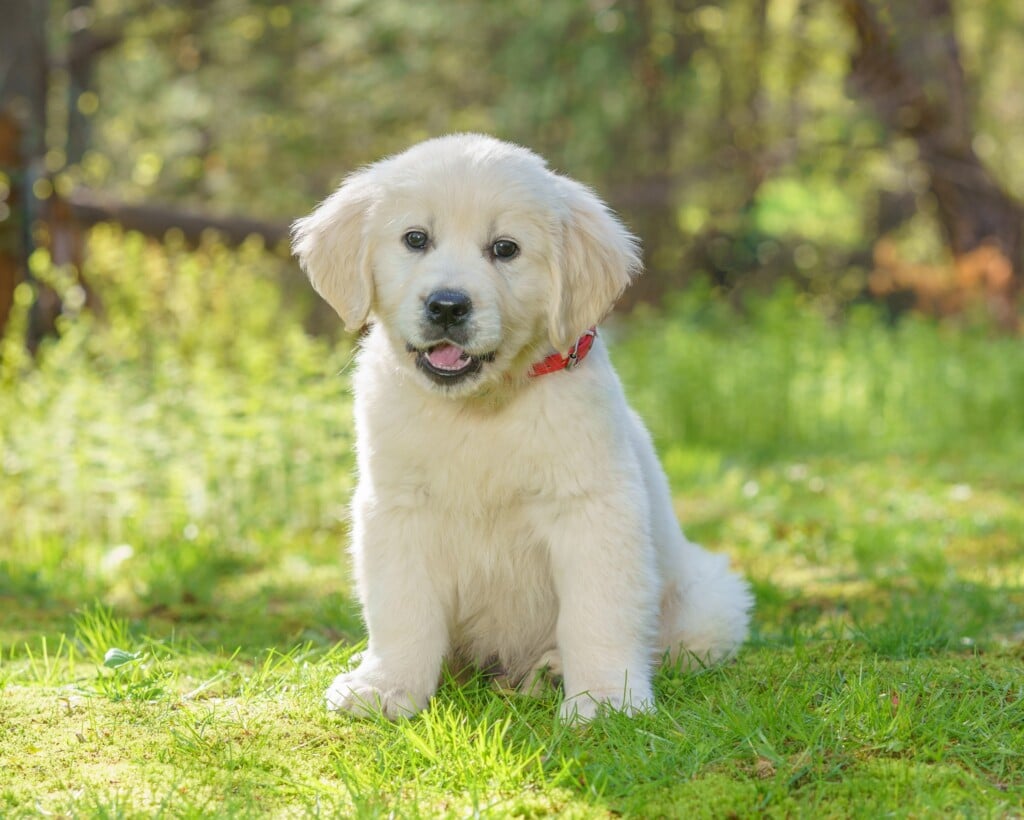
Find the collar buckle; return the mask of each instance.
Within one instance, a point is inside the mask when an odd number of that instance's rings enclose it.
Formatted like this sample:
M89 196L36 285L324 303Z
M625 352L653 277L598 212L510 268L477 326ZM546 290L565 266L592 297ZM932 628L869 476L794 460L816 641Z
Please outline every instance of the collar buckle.
M557 352L534 364L529 373L530 377L535 377L563 370L571 370L578 366L588 354L598 333L596 327L592 327L579 337L568 354L563 356Z
M566 358L564 369L571 370L577 367L585 356L593 339L597 334L596 328L591 328L578 338ZM581 356L580 348L584 344L584 340L588 340L586 343L586 348Z

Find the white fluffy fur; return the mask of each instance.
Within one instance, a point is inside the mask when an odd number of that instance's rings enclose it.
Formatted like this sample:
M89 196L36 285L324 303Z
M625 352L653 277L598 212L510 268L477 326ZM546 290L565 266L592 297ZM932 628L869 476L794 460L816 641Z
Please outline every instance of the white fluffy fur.
M500 666L507 676L529 690L542 672L564 679L563 716L589 719L602 704L629 711L652 708L651 671L665 657L713 662L732 655L746 636L751 598L746 584L728 570L727 560L687 541L677 526L667 483L644 425L629 408L600 338L579 368L530 379L529 366L554 350L565 352L580 334L603 317L640 267L637 242L588 188L550 171L538 156L522 148L479 135L456 135L428 141L352 175L313 214L295 223L294 249L315 287L354 331L370 322L354 378L359 480L353 503L352 557L370 642L357 667L337 677L326 694L328 708L364 714L381 710L391 718L422 710L438 687L443 660ZM455 385L438 385L419 370L408 347L429 346L421 320L425 297L438 288L461 288L473 299L468 352L494 355L477 376ZM495 260L487 251L497 238L513 239L522 251L510 261ZM410 251L402 236L414 228L432 237L427 252Z

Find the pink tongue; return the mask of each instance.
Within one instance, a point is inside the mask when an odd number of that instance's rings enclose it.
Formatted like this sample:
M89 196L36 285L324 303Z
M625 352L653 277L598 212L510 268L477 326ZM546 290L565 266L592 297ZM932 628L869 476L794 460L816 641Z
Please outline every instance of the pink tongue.
M438 369L451 370L457 370L464 366L466 355L460 347L450 344L445 344L432 349L427 354L427 358L431 365Z

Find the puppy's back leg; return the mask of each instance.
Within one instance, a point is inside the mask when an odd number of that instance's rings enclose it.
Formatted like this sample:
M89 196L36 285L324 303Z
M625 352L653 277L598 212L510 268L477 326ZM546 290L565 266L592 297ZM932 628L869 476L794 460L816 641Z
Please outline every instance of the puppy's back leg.
M675 514L667 478L660 465L651 439L639 417L632 412L631 434L642 471L651 506L650 527L662 583L657 651L657 661L668 651L671 660L689 666L713 663L732 656L746 638L752 599L747 582L729 570L727 556L713 554L688 541L681 532Z

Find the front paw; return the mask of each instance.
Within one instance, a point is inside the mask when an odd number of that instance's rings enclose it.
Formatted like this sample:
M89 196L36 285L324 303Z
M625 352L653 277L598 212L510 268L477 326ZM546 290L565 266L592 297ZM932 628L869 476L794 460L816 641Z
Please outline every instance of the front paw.
M336 677L325 693L326 706L329 711L346 711L359 717L371 717L383 714L386 718L393 720L403 717L409 717L424 709L429 699L429 694L417 694L399 685L393 685L381 680L376 676L369 676L357 669Z
M602 713L611 711L622 712L629 716L654 711L654 703L653 694L648 691L625 690L621 689L610 691L588 691L564 699L560 711L561 718L570 723L587 723Z

